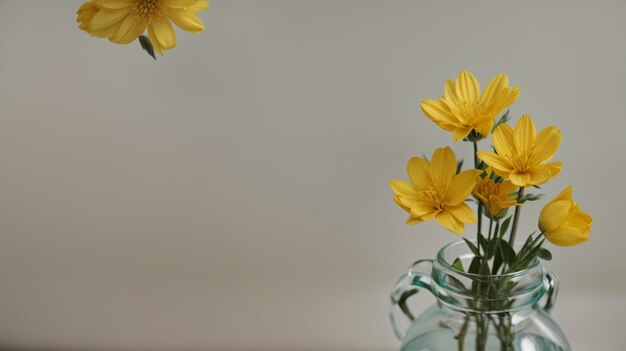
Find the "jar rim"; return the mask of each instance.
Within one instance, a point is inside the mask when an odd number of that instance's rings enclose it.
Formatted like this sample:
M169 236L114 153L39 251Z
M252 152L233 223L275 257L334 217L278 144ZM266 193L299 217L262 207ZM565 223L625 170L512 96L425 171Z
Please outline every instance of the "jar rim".
M447 244L441 248L438 252L436 256L436 260L439 264L445 268L454 272L469 278L474 278L487 277L487 275L472 273L461 271L454 267L451 263L446 260L444 255L446 251L453 247L464 244L466 245L465 240L458 240ZM540 264L539 260L535 257L527 267L521 270L503 274L488 275L493 278L505 278L518 277L524 275L528 273L534 269ZM520 246L525 243L517 241L513 246ZM468 240L476 245L477 240Z

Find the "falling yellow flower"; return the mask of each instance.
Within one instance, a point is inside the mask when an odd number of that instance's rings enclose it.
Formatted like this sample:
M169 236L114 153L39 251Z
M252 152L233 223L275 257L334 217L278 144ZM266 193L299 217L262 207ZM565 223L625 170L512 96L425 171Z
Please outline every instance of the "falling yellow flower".
M457 234L464 233L464 224L476 222L476 216L470 207L464 202L471 193L476 183L476 177L482 171L473 169L464 171L456 174L457 163L455 153L449 148L438 148L433 154L431 162L419 157L411 158L407 167L410 183L403 180L392 180L390 184L393 191L396 195L394 199L396 203L410 214L407 224L415 224L435 218L442 226Z
M77 14L77 20L79 24L79 28L94 36L106 38L115 43L122 44L128 44L144 33L147 29L149 38L155 50L162 55L164 50L168 50L176 47L176 37L170 20L183 30L194 33L198 33L204 31L204 23L195 15L209 6L206 0L92 0L82 5Z
M508 77L504 74L499 74L492 78L481 96L479 82L470 72L464 70L459 73L457 80L448 80L445 86L443 97L439 100L428 99L421 102L421 108L424 114L444 130L451 131L453 140L457 141L467 137L474 129L485 138L492 130L495 118L506 108L515 102L520 93L519 87L509 87Z
M506 208L517 205L517 201L515 196L511 196L518 188L508 180L504 180L498 183L493 179L492 170L488 169L484 178L479 176L475 187L472 194L485 206L486 214L490 219L500 219L504 214Z
M587 214L581 211L578 206L572 199L572 186L569 186L543 208L540 214L539 223L539 228L543 233L547 240L558 246L574 246L589 240L588 234L591 230L592 218Z
M529 115L523 115L518 122L515 129L506 124L500 125L493 134L493 144L497 153L485 151L478 151L477 156L493 168L496 174L506 179L510 179L513 184L520 187L525 187L544 183L558 174L562 167L562 162L544 163L552 158L558 148L561 138L561 132L554 126L545 128L537 136L535 126Z

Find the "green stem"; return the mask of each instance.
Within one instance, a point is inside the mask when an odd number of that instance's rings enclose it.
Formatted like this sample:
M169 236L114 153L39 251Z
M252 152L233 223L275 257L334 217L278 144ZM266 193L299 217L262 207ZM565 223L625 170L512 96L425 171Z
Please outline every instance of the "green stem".
M499 250L500 240L502 239L500 235L500 221L498 220L496 221L495 232L495 238L496 242L495 247L496 253L497 255L497 250ZM492 275L498 274L497 273L500 266L496 264L496 261L494 257L494 260L492 268Z
M469 326L469 321L470 317L466 313L465 320L458 335L454 337L458 340L458 351L464 351L465 336L466 336Z
M513 247L515 240L521 209L521 205L519 202L521 199L524 193L524 187L520 187L517 197L517 203L515 209L513 220L510 237L509 240L509 244Z
M477 233L480 235L482 232L482 204L479 200L478 202L478 206L477 211L478 215L477 224ZM478 155L477 157L478 146L477 141L473 141L474 159L474 167L475 169L479 169L479 164Z

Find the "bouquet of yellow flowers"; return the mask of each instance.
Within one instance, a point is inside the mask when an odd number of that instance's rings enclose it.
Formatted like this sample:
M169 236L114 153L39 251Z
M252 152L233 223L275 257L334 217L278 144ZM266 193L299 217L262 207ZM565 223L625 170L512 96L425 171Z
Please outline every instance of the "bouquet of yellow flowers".
M420 106L425 115L443 129L452 132L453 141L463 140L473 144L474 154L474 169L463 170L454 153L449 147L436 149L430 160L420 157L412 157L407 166L409 181L393 180L389 183L395 195L394 201L410 215L406 224L414 224L433 219L445 228L457 234L463 234L466 224L477 223L477 245L467 241L470 248L477 253L478 264L500 253L512 251L511 246L515 241L521 207L527 201L539 200L540 195L526 193L525 189L536 188L559 174L563 165L560 161L549 162L557 151L561 138L561 132L553 125L537 133L534 122L529 115L523 115L513 129L509 124L509 110L496 121L496 116L516 101L520 91L518 87L509 87L508 77L501 73L491 80L481 95L478 80L469 71L461 71L456 81L450 80L446 83L443 97L438 100L423 100ZM530 235L526 245L522 249L524 256L513 255L500 264L503 272L523 268L525 263L537 255L545 259L549 252L541 246L546 239L558 246L572 246L587 241L592 219L572 200L572 187L569 186L543 208L538 223L539 235ZM478 151L478 143L493 131L492 144L495 151ZM477 201L477 214L468 206L467 201ZM482 227L483 218L489 221L489 229L485 232ZM514 215L503 220L510 207L514 207ZM512 217L508 240L503 240Z
M520 88L509 86L508 76L498 73L481 92L478 80L469 71L461 71L456 80L447 80L443 96L439 100L427 99L421 102L421 111L442 129L451 132L453 141L467 141L473 149L473 168L465 169L450 147L437 148L429 160L425 157L412 157L407 164L408 180L392 180L390 184L396 204L410 214L406 223L412 225L434 219L442 226L456 234L464 234L466 224L476 224L476 240L463 239L469 255L460 254L450 258L453 272L447 276L447 284L451 284L474 302L466 309L456 338L460 350L464 348L469 321L475 319L476 350L486 350L489 323L493 324L493 333L498 337L501 350L524 350L515 346L510 307L515 305L515 295L522 284L511 277L535 266L539 259L550 260L553 256L543 245L546 240L558 246L572 246L588 241L592 218L581 210L572 197L572 186L567 187L542 208L538 221L538 230L516 243L521 208L526 202L540 200L542 194L535 193L540 186L558 175L563 167L561 162L552 160L561 142L561 132L553 125L538 132L530 115L522 115L513 128L510 124L509 108L519 96ZM434 288L436 261L432 279L416 278L413 285L431 288L439 300L441 286ZM491 133L491 151L481 150L480 143L489 139ZM502 321L492 320L484 315L495 311L500 314ZM475 203L476 211L467 203Z

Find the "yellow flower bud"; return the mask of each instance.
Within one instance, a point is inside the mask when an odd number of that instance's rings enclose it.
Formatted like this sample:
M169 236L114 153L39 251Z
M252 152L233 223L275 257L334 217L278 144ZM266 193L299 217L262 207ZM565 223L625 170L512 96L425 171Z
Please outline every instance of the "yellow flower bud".
M543 208L540 214L539 221L539 227L548 241L559 246L574 246L589 240L588 234L591 230L591 226L592 218L587 214L581 211L578 206L572 199L572 186L569 186Z

